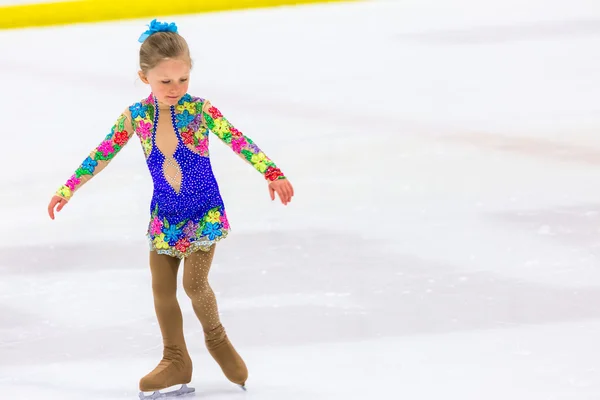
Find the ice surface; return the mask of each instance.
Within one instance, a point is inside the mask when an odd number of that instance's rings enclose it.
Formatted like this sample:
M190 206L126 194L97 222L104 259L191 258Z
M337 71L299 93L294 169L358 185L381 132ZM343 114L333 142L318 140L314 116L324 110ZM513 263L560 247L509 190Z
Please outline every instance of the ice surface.
M600 245L600 159L598 94L600 90L600 3L580 0L406 0L212 14L176 19L191 46L196 68L189 92L211 99L233 123L259 144L289 175L297 193L288 208L271 202L262 178L218 140L212 140L211 154L234 231L218 248L211 277L227 331L250 367L247 393L227 381L204 349L200 327L182 290L180 295L188 341L194 360L196 397L209 399L312 400L408 399L413 400L596 400L600 391ZM0 350L0 391L3 400L53 399L122 400L137 398L137 381L159 361L161 342L153 311L145 240L151 184L139 145L134 139L103 173L87 184L53 222L45 211L51 195L104 136L123 108L149 93L136 77L137 39L147 20L105 24L0 32L1 133L5 141L0 159Z

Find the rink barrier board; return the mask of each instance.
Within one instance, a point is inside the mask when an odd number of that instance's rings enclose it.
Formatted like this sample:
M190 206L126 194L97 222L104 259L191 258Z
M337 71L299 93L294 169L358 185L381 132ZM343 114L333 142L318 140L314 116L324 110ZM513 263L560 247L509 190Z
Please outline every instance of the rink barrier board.
M81 1L73 1L0 6L0 29L12 29L76 24L81 23L88 23L168 16L251 9L339 2L349 2L355 0L190 0L185 1L143 0L125 0L121 1L109 0L83 0Z

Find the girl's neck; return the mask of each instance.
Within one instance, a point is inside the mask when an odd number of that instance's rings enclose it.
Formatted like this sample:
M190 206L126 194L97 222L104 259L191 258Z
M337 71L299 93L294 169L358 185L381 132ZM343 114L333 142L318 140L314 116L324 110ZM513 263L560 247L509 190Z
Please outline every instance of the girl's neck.
M153 94L153 97L155 101L158 106L158 109L162 111L167 110L167 111L171 109L170 108L171 106L167 104L160 102Z
M170 110L170 105L162 103L163 102L157 101L159 110L163 111L166 110Z

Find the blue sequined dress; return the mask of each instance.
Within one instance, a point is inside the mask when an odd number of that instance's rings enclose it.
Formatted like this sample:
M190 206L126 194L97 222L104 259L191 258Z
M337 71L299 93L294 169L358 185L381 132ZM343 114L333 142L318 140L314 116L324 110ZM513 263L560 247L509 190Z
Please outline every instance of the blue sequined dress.
M230 230L223 200L213 173L208 150L209 131L211 132L243 159L249 163L269 181L285 178L279 169L252 140L234 127L209 101L186 94L176 105L170 107L170 121L177 140L172 155L165 155L156 142L159 119L164 112L160 110L152 93L148 98L132 105L120 115L110 132L82 163L64 185L55 193L68 201L79 188L102 170L119 152L134 134L138 136L144 152L154 188L150 206L150 219L147 231L147 236L151 250L176 257L183 258L197 250L207 250L216 242L226 237Z

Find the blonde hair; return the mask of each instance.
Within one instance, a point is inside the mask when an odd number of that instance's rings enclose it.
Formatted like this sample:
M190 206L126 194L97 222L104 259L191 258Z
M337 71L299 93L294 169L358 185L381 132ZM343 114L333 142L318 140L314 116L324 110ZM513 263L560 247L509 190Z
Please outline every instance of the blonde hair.
M139 54L140 64L140 68L144 74L161 62L166 59L170 59L183 58L188 60L191 66L192 62L188 45L185 39L177 33L173 32L155 32L148 37L141 45Z

